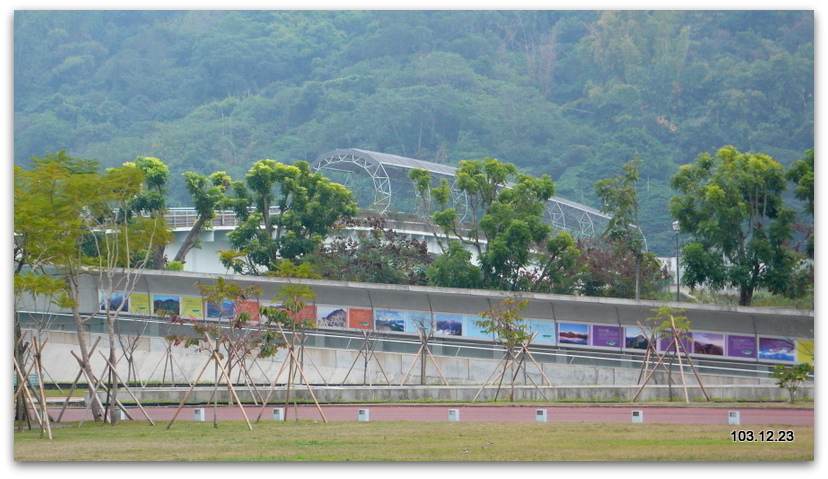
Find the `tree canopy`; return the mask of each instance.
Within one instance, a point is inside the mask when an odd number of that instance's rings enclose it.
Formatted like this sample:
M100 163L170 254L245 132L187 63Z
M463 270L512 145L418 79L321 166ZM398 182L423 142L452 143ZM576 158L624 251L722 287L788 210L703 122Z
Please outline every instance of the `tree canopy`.
M739 290L739 305L750 305L755 289L763 287L775 293L784 294L790 290L797 263L794 253L786 247L791 238L795 213L783 204L783 193L787 187L784 168L766 154L741 153L731 145L720 149L715 156L706 153L701 155L692 163L682 167L672 180L672 185L680 194L672 198L669 204L670 211L679 223L681 232L689 234L693 237L682 249L683 280L687 285L694 286L705 284L714 288L734 287Z

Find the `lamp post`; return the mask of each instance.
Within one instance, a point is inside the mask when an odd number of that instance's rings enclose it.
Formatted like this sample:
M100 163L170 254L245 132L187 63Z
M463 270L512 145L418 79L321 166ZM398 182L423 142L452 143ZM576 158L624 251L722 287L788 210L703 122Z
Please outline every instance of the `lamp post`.
M675 232L676 250L676 301L680 303L680 253L679 242L680 226L678 221L674 221L672 224L672 227Z

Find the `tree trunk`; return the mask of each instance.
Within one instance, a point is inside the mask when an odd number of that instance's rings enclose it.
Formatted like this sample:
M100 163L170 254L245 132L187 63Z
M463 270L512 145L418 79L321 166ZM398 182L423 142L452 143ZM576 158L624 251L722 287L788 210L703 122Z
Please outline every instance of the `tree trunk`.
M741 287L740 289L740 293L739 306L750 306L752 300L753 292L752 288Z
M81 360L81 367L91 382L94 375L91 366L89 349L84 329L86 321L80 314L79 299L79 282L77 274L70 273L67 277L67 281L69 284L67 291L72 301L73 299L72 314L75 321ZM91 400L91 410L93 415L94 421L99 422L104 420L104 413L97 401ZM98 394L94 389L94 384L89 384L89 391L90 395Z
M114 369L117 361L115 326L115 319L107 315L107 324L110 347L109 350L109 361L110 365L109 374L109 383L108 387L110 402L109 400L110 422L111 425L117 425L119 416L116 412L118 402L117 397L118 389L117 376Z
M15 346L14 351L14 356L17 363L22 368L24 368L24 354L26 349L20 340L22 336L22 331L19 320L19 311L15 310L14 315L14 342ZM15 404L15 420L20 421L21 429L22 431L22 426L28 419L28 409L26 406L26 402L25 397L21 394ZM18 377L18 385L27 379L24 377Z
M187 255L194 246L198 236L202 230L208 218L205 216L199 216L199 217L185 238L173 261L184 262Z

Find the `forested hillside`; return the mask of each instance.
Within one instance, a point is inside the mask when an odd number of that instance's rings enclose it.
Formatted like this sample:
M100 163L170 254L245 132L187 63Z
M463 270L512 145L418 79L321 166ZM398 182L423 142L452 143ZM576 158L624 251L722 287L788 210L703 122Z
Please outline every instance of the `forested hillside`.
M140 156L158 157L170 166L175 182L170 194L173 205L186 206L189 198L180 177L186 170L206 174L221 170L240 180L255 161L266 158L282 162L309 161L334 148L362 148L455 165L461 160L488 156L515 164L532 175L549 174L555 183L557 195L600 208L594 190L595 182L619 173L624 163L640 157L641 222L651 251L671 256L673 236L667 202L674 193L668 185L679 165L729 144L742 151L766 153L787 167L814 144L814 17L811 11L663 11L647 12L551 11L195 11L16 11L14 29L15 163L26 164L29 158L60 150L112 167Z

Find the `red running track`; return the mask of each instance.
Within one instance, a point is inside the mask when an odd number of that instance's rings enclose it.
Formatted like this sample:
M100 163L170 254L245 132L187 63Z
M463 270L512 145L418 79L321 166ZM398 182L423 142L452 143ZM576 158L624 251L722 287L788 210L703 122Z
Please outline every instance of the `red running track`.
M436 405L322 405L321 410L328 421L358 421L359 409L367 409L370 421L419 421L444 422L449 420L449 409L458 409L460 422L536 422L536 410L541 409L547 410L547 422L575 423L582 422L632 423L632 411L637 410L645 423L679 424L728 424L728 411L739 411L739 425L752 425L814 426L814 410L789 408L752 408L645 406L496 406L474 405L458 406ZM154 422L168 422L175 416L175 420L190 421L194 419L194 406L183 407L176 417L177 407L152 407L144 408ZM287 419L312 420L323 420L320 412L315 405L303 405L296 408L292 406L284 410ZM273 420L273 409L283 405L270 404L263 408L259 406L246 406L244 410L249 420L254 421L261 415L261 420ZM218 410L219 420L242 421L244 417L239 407L220 406ZM92 420L92 414L82 408L65 410L62 421ZM127 409L134 420L147 419L138 407L131 407ZM203 406L206 421L213 421L214 410L213 406ZM60 414L60 408L50 408L50 417L55 418Z

